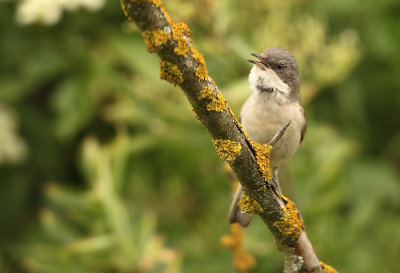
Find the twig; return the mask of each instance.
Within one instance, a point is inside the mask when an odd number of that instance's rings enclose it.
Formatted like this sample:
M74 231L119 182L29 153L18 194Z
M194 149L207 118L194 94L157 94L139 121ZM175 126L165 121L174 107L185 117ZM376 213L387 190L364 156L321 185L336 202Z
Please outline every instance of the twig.
M273 137L269 143L270 146L274 146L280 139L282 137L286 130L289 126L291 124L291 120L289 120L287 124L279 130L279 132Z

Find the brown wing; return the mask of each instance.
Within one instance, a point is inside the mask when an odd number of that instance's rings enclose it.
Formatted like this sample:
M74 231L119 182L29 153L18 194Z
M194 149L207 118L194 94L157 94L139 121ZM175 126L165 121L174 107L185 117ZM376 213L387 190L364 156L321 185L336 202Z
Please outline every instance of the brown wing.
M300 110L303 115L304 119L304 124L301 130L300 144L303 140L306 132L307 127L307 123L306 121L303 107L302 106Z

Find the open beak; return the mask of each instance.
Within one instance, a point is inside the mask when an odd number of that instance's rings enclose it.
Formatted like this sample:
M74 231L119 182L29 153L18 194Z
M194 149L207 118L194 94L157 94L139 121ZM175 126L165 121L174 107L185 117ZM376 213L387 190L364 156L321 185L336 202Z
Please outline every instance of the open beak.
M262 56L261 58L261 55L254 53L249 54L257 58L259 60L252 60L248 59L247 61L256 65L260 68L264 70L267 68L271 67L270 66Z

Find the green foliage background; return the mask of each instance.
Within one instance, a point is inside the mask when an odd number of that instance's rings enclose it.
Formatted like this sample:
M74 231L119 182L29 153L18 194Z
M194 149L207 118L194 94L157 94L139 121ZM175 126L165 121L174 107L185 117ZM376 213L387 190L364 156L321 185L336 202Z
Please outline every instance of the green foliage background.
M181 91L158 79L158 57L147 53L141 35L134 26L125 20L118 1L107 1L99 11L91 12L84 9L65 10L59 22L48 25L39 22L23 25L18 22L17 9L23 2L1 2L0 14L0 273L39 272L232 272L231 253L220 245L220 237L229 232L226 216L230 200L229 183L205 129L194 119L190 107ZM301 209L309 235L320 258L342 272L400 272L400 198L400 65L400 3L393 0L373 1L347 0L329 1L303 0L281 1L198 0L194 1L173 0L164 2L173 20L187 22L193 33L194 44L204 55L210 73L237 114L250 91L246 83L250 66L245 60L250 52L259 52L270 46L286 47L296 55L302 76L302 91L309 130L300 149L283 172L284 189ZM282 272L282 259L263 223L257 218L247 230L247 249L257 257L257 267L250 272Z

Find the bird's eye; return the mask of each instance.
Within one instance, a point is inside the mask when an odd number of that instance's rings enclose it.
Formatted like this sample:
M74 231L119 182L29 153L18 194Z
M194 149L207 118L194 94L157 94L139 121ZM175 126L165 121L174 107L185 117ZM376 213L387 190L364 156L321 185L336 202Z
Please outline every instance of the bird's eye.
M278 64L277 67L278 70L282 70L284 67L284 65L282 64Z

